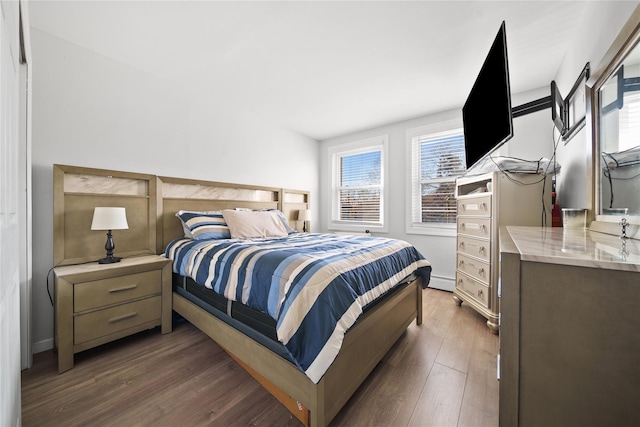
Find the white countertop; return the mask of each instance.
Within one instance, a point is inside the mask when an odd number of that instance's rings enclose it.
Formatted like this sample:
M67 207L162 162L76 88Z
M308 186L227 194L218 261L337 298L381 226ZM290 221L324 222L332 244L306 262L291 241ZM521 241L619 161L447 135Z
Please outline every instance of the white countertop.
M583 229L568 229L557 227L541 227L507 226L500 229L500 252L515 252L520 254L522 261L527 261L579 266L640 272L640 241L635 239L627 239L623 242L618 236L605 234ZM504 234L505 230L511 238L513 245Z

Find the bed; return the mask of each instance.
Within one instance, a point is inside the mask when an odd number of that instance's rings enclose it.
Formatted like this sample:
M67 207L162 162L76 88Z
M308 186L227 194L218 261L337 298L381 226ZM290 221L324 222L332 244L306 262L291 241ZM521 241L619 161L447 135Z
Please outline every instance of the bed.
M174 310L206 333L223 348L250 368L274 395L282 395L281 401L305 424L323 426L329 423L386 353L413 321L422 323L422 289L426 284L427 274L403 281L404 275L397 280L403 283L364 313L345 335L341 347L330 365L321 375L309 376L296 364L282 354L281 348L266 345L214 315L200 303L179 290L174 291L173 302ZM233 204L225 197L202 198L203 186L213 189L215 183L192 182L165 177L160 179L163 196L162 202L163 244L167 248L174 240L184 238L184 228L174 215L181 210L206 211L242 208L257 210L277 209L282 211L294 229L296 225L294 219L296 210L308 208L308 194L303 192L292 192L282 189L283 194L263 197L259 202L254 195L235 195ZM196 191L200 194L196 199L188 195ZM344 239L368 239L357 236ZM179 193L187 197L177 197L175 193ZM197 185L191 190L187 189L191 185Z
M295 332L303 321L299 319L288 322L281 309L289 303L283 296L285 288L302 294L308 292L304 286L291 285L287 288L271 287L267 299L256 305L253 300L255 290L218 284L207 287L198 274L198 269L174 267L174 289L171 297L173 310L213 339L280 401L305 425L324 426L330 422L411 323L422 324L422 289L429 283L430 265L420 255L412 254L416 259L381 279L374 277L370 284L352 291L351 299L342 301L334 322L339 327L323 326L322 340L311 345L312 353L298 352L289 342L318 338L308 332L295 339ZM296 245L311 253L312 240L334 247L335 258L349 246L354 248L355 258L343 259L343 265L351 265L354 259L365 260L365 246L396 246L396 251L410 253L416 249L404 242L369 237L300 232L301 224L296 221L298 211L309 208L309 193L304 191L167 177L55 165L54 172L54 221L62 224L89 215L98 198L103 200L107 194L111 205L123 203L142 213L138 220L129 219L130 229L126 232L137 237L134 242L144 241L143 247L135 247L132 256L147 252L163 254L175 260L195 259L184 249L190 245L201 257L204 252L196 243L213 248L214 242L228 244L238 238L208 240L188 238L184 223L175 215L179 212L233 212L237 214L267 212L278 216L287 232L286 236L270 236L257 239L240 239L251 245ZM78 256L87 245L72 227L54 228L54 257L65 262L83 261ZM303 257L296 260L300 272L314 263ZM62 191L68 182L79 182L72 191ZM131 191L119 189L120 185L142 193L132 198ZM123 243L118 256L129 256ZM304 299L307 308L316 305L314 301ZM351 278L363 273L354 271L335 275L352 274ZM281 272L288 269L281 266L271 268ZM317 326L311 325L306 331L315 331ZM278 260L291 258L292 252L288 254ZM210 286L217 275L208 278ZM243 274L240 268L231 274ZM245 262L252 257L240 256ZM264 282L264 276L254 282ZM310 256L317 258L319 252Z

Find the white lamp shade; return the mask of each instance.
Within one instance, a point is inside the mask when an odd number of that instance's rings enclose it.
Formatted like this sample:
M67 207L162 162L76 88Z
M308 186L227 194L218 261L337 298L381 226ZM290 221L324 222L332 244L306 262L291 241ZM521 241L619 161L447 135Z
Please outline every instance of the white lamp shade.
M126 212L124 207L95 207L94 212L91 230L107 230L128 229L128 225L126 217Z
M298 221L308 221L311 219L311 215L310 210L299 210L298 213Z

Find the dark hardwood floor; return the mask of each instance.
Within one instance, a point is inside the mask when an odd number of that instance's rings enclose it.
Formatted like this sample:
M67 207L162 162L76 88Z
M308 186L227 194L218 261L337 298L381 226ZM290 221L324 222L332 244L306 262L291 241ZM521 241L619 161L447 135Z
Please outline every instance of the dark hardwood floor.
M32 368L22 372L22 426L300 426L299 422L208 337L186 322L178 322L171 334L161 335L157 328L76 355L74 369L58 375L56 354L52 351L35 354ZM449 292L427 289L424 293L424 324L418 327L413 323L332 422L330 426L498 426L498 381L496 377L496 360L498 337L490 333L482 317L464 304L458 308Z

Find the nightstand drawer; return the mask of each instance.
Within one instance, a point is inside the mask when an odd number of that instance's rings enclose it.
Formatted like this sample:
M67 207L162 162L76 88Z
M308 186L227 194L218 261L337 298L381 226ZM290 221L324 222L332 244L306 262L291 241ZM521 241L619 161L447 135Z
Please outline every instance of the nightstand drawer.
M489 287L485 284L470 277L464 274L465 273L457 272L457 278L456 287L460 290L467 294L482 305L487 308L489 307Z
M149 295L161 294L161 270L155 270L110 278L75 284L74 291L74 312L79 312L131 300Z
M74 318L74 344L80 344L98 338L157 319L159 325L161 316L161 295L144 299L116 306L106 309L83 314L79 315Z

